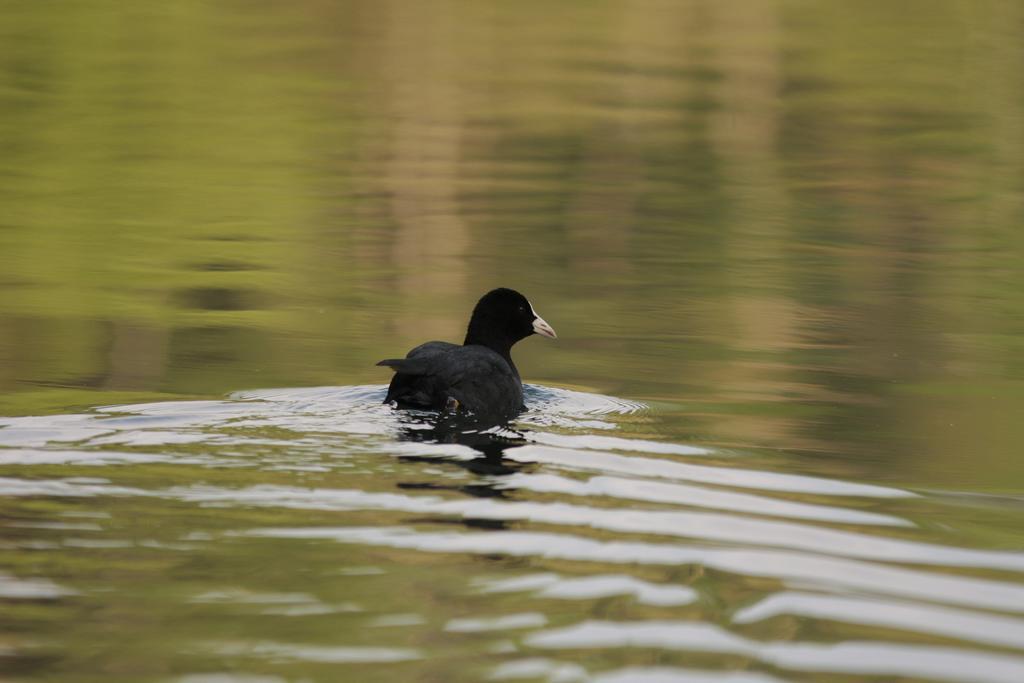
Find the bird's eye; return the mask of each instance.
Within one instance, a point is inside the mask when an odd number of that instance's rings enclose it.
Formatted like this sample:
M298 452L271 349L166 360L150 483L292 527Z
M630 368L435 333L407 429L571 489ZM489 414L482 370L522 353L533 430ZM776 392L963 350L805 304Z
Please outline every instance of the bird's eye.
M526 311L526 310L525 306L520 305L519 308L519 312L521 313L525 313Z

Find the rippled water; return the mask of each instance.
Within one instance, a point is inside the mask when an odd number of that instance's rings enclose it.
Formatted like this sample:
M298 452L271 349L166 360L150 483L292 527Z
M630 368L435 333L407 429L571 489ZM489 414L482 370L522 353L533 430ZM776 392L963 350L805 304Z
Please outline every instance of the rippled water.
M994 516L1011 525L1024 523L1020 501L956 496L805 473L798 459L666 440L660 434L672 411L604 396L541 386L527 387L528 412L511 428L471 434L436 429L428 416L398 412L382 404L382 385L246 391L223 400L177 401L111 406L74 414L0 419L0 490L5 506L4 565L0 593L5 605L4 667L11 675L49 680L90 680L96 676L184 681L389 680L714 681L826 680L832 675L1017 683L1024 675L1024 552L970 547L944 517Z
M5 0L0 11L0 680L21 683L332 683L336 681L836 681L1024 682L1024 230L1024 3L1017 1L602 0L598 2L347 0L128 2ZM389 372L373 364L428 339L461 340L473 302L495 285L521 289L560 336L515 347L531 410L508 429L478 433L380 405Z

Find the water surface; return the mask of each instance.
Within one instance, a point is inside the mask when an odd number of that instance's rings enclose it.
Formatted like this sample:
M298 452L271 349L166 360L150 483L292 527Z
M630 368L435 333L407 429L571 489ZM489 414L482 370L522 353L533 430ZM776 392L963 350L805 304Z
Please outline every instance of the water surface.
M440 675L448 679L671 680L698 674L725 681L735 669L751 672L745 680L775 680L835 674L959 681L1015 681L1024 671L1024 553L964 543L962 530L939 520L973 516L1020 524L1021 508L823 475L779 453L730 450L665 440L663 431L675 415L625 400L534 385L527 391L529 411L511 428L470 435L431 431L434 420L383 406L384 386L247 391L222 400L178 401L111 406L82 413L4 419L0 431L0 488L9 509L4 545L11 567L0 585L13 631L7 658L14 673L59 680L94 671L145 680L180 674L178 681L203 674L282 680L356 678L391 680Z
M1008 0L846 3L623 0L600 2L340 2L66 3L11 0L0 11L0 678L22 681L290 682L351 680L830 681L1024 681L1024 421L1024 231L1023 7ZM515 359L529 382L528 412L507 431L461 437L380 405L388 372L373 365L429 338L459 340L474 300L498 284L523 290L560 338L522 342Z

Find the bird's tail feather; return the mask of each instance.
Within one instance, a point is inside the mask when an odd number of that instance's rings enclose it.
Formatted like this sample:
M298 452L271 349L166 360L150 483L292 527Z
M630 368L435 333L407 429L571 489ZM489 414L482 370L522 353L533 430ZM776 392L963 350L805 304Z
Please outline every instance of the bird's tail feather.
M383 366L392 368L396 372L408 375L418 375L427 374L428 370L428 364L421 359L409 358L403 358L399 359L388 359L382 360L376 363L377 366Z

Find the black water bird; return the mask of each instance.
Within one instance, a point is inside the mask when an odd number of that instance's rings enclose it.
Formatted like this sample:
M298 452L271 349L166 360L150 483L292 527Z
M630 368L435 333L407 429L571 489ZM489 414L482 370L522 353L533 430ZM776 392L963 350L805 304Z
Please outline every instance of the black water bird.
M512 419L523 409L523 391L520 375L510 355L511 347L517 342L533 334L556 338L554 329L538 315L526 297L512 289L498 288L486 293L476 305L470 319L465 339L462 345L438 341L427 342L411 350L405 358L381 360L377 365L390 367L395 371L384 402L393 403L398 407L472 414L479 419L501 421Z

